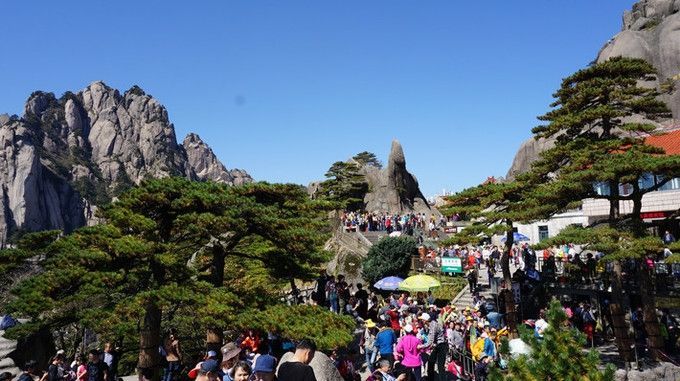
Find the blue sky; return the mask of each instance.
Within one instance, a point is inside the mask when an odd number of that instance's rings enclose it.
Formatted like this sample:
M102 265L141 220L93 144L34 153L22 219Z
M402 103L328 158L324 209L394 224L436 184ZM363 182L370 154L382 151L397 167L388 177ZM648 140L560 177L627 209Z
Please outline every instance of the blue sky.
M365 150L375 152L384 162L394 137L403 143L409 170L417 176L425 195L472 186L491 176L504 176L520 143L529 137L537 116L545 112L562 78L592 62L601 46L621 29L621 14L635 2L631 0L511 1L195 1L29 1L7 0L0 3L0 112L21 114L26 96L38 89L61 94L67 90L80 90L97 79L124 91L136 83L166 106L180 141L189 132L198 132L229 168L245 168L259 181L304 183L321 178L331 163Z

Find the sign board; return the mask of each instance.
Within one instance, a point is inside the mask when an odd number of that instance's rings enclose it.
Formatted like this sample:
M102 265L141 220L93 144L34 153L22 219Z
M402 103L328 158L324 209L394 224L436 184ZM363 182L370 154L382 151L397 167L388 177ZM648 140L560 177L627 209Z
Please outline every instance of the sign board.
M463 271L461 258L441 257L441 272L448 273L462 273Z

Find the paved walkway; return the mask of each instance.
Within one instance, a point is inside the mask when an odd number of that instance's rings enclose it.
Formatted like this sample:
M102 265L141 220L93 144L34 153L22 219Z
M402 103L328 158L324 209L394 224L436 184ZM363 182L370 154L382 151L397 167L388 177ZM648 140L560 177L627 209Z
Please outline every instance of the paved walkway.
M484 296L488 300L494 300L494 296L491 292L489 284L488 272L486 267L482 266L479 271L478 286L476 291L479 292L479 296ZM459 311L467 307L471 307L473 304L473 294L469 288L469 285L466 285L463 290L460 291L453 300L455 306ZM496 278L499 278L497 274Z

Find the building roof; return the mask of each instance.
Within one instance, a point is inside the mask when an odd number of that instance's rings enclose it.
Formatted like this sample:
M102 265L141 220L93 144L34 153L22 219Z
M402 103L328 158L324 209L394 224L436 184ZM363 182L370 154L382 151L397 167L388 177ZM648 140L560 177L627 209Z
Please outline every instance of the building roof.
M645 140L647 144L655 147L664 149L665 153L668 155L680 155L680 129L659 135L648 136Z

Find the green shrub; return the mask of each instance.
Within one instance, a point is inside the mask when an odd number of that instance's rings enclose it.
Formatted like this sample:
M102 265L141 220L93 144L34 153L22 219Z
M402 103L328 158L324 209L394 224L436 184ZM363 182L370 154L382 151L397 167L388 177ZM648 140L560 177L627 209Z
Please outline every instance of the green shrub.
M387 276L394 276L407 277L411 263L411 257L417 254L417 243L412 237L385 237L372 246L362 265L362 273L364 278L371 284Z

